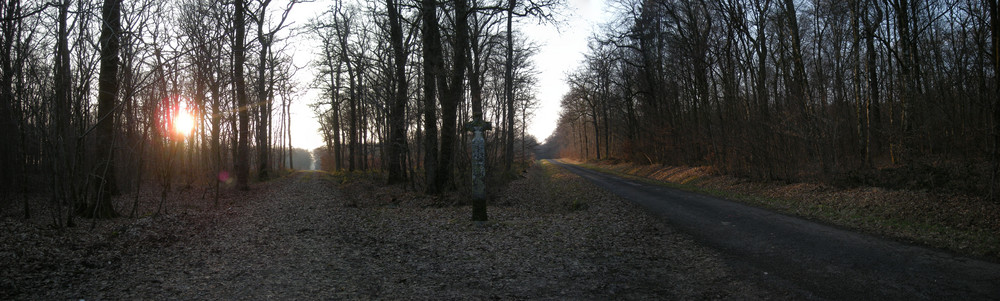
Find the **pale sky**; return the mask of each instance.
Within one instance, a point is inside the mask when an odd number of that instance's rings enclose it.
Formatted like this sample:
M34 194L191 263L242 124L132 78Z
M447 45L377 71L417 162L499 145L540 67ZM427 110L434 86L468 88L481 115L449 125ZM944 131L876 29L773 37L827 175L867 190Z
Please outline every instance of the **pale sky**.
M541 47L540 51L534 58L539 74L538 100L540 104L534 115L534 119L529 119L528 133L534 136L541 142L548 137L555 128L560 109L559 105L562 97L568 90L568 86L565 82L565 75L576 69L583 59L583 55L587 48L587 39L608 17L605 0L567 0L568 4L565 11L560 14L564 20L557 27L550 24L538 25L532 20L513 25L524 32ZM324 145L318 130L320 126L308 104L316 102L319 96L318 91L308 91L300 98L293 101L292 108L292 142L294 147L306 148L310 150ZM314 44L307 40L309 36L304 35L296 38L295 46L290 48L293 52L294 62L297 66L310 66L298 73L298 81L303 89L308 86L315 74L309 63L317 52ZM331 0L297 4L290 17L296 27L305 24L307 20L330 7Z

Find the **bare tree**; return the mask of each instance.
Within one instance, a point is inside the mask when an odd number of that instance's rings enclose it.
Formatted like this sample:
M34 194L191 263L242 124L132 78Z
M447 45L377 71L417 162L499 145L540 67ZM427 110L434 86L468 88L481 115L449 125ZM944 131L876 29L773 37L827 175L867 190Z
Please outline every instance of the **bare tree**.
M233 21L235 40L233 46L234 65L233 70L233 76L235 95L235 101L237 106L239 123L236 157L235 162L236 176L239 188L243 190L249 189L249 123L248 102L246 92L246 87L244 75L245 53L245 18L245 0L236 0Z
M446 185L450 185L453 171L453 161L456 149L457 129L457 112L458 106L462 101L465 87L464 83L467 60L467 51L469 46L468 35L468 3L464 0L455 0L454 24L455 36L452 46L453 51L452 60L452 68L448 84L441 99L441 143L435 183L441 191Z
M436 0L421 0L422 28L423 62L422 68L423 76L423 91L424 105L423 109L424 127L424 165L427 193L436 193L440 191L438 182L436 181L438 166L438 148L437 113L438 81L442 76L444 70L442 50L437 15L437 5Z
M645 163L684 164L711 164L721 171L754 178L775 179L811 178L851 172L878 173L883 168L896 167L957 166L997 155L983 151L992 149L994 118L981 113L995 108L995 80L991 55L987 52L992 25L983 17L995 2L969 1L941 2L887 0L831 1L758 0L706 2L622 1L619 20L594 40L615 50L595 46L587 56L618 64L586 64L569 78L574 88L563 103L566 112L554 140L564 145L550 153L566 153L583 159L617 157ZM964 187L970 191L982 192L984 188ZM967 168L970 175L982 172Z
M991 38L991 45L992 53L989 53L993 64L994 78L994 88L997 93L993 95L1000 95L1000 12L998 12L998 0L985 0L987 8L989 12L989 19ZM992 198L996 201L1000 200L1000 193L998 193L998 181L1000 181L1000 99L993 97L993 133L994 137L993 154L993 159L994 163L993 170L993 178L991 181L991 190Z
M258 174L259 180L266 180L268 176L269 155L271 151L269 135L271 131L270 120L273 108L272 100L274 80L267 77L267 70L273 70L277 66L267 64L269 56L272 52L271 48L277 34L284 26L290 11L298 1L294 0L288 2L286 7L282 11L280 19L276 25L268 30L264 27L267 20L267 9L271 0L261 0L257 13L254 17L258 32L257 39L260 44L258 62L257 102L254 106L257 113L256 135Z
M389 123L388 162L388 183L397 183L406 180L404 164L407 152L406 139L406 120L405 112L407 100L407 81L405 70L407 55L403 45L403 34L401 26L401 17L395 0L386 0L386 6L390 27L390 43L392 48L394 65L393 76L396 85L392 100L389 106L389 114L388 119Z
M73 119L72 110L71 86L70 57L68 42L69 29L67 23L70 0L63 0L58 6L58 24L53 77L54 85L53 112L52 117L54 124L52 128L51 136L56 138L51 141L54 155L54 161L52 165L53 201L53 224L57 226L74 226L73 216L78 199L76 180L78 136L75 132L71 123ZM68 212L63 212L64 206L69 206ZM66 219L65 224L62 219Z
M22 171L22 167L19 163L20 152L21 132L18 128L21 118L20 105L14 96L14 90L15 68L14 63L16 36L20 29L21 2L17 0L0 3L0 15L3 19L0 23L0 61L0 130L9 134L13 141L9 141L0 145L0 180L4 184L0 192L0 201L5 203L12 194L17 192L21 182L18 176ZM25 218L30 217L30 209L25 201L24 212Z
M121 26L120 18L121 10L121 4L119 0L106 0L102 9L101 44L101 62L98 95L98 116L96 128L97 142L96 162L98 163L94 173L95 197L84 211L84 215L97 218L110 218L118 215L111 201L112 187L115 183L114 148L116 144L115 133L117 117L115 119L119 86L119 80L118 75Z

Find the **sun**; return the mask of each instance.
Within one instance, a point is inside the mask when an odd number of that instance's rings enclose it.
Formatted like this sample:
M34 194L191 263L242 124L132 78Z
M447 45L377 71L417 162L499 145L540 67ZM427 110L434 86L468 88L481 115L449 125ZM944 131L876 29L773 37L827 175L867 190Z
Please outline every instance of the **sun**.
M175 133L182 136L186 136L190 134L193 130L195 126L195 119L188 109L186 102L181 101L179 105L177 112L174 116L173 124Z

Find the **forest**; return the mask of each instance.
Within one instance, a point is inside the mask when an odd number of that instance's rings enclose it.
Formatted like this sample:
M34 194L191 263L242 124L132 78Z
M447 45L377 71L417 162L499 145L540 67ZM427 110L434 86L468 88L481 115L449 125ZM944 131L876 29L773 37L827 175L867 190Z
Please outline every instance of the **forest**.
M290 17L301 1L242 0L232 1L11 0L0 3L0 125L7 141L0 143L0 198L5 208L19 208L25 217L47 215L55 227L73 226L77 217L100 218L135 216L140 200L137 192L152 189L160 193L158 213L170 192L180 187L212 187L216 206L220 189L248 189L250 184L282 176L288 169L310 169L312 164L300 163L310 152L293 147L290 108L293 102L308 102L315 111L326 146L311 152L325 171L374 173L390 184L400 184L432 194L467 190L470 185L469 124L486 124L486 166L494 181L502 182L528 161L536 139L525 135L525 125L537 102L535 95L536 70L529 59L538 48L511 26L514 18L548 23L557 1L330 1L316 17L306 20ZM321 45L309 66L296 66L290 51L304 42ZM308 89L320 90L320 99L303 99ZM309 70L315 70L311 80L297 80ZM134 193L134 200L121 201Z
M938 188L997 198L997 177L1000 164L1000 66L997 58L998 26L997 1L961 0L786 0L716 1L624 0L615 2L615 20L593 36L584 65L567 77L572 89L564 96L558 128L543 149L547 156L595 160L621 160L643 164L710 166L721 173L753 179L785 181L839 179L857 184L921 190Z
M996 299L1000 267L1000 19L996 0L0 0L0 159L0 300L262 299L621 300ZM543 144L527 132L546 120L557 126ZM553 71L566 70L564 86L550 84ZM549 30L566 24L575 26L547 41ZM299 125L306 118L316 121L305 137ZM561 113L545 113L557 102Z

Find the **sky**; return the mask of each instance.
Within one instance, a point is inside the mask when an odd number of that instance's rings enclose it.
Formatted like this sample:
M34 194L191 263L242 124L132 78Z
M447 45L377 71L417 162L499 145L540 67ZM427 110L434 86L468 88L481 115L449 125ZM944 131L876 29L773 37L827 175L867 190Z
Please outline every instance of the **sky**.
M539 105L532 118L528 122L528 134L535 136L540 142L547 138L556 127L560 110L560 101L569 88L565 81L566 75L576 69L582 63L590 35L609 18L605 0L568 0L567 5L559 14L559 24L537 24L534 20L514 23L515 30L520 30L528 35L540 48L539 53L533 58L539 74L539 87L537 87ZM317 101L320 94L315 90L308 90L299 98L293 100L291 112L292 147L313 149L324 145L319 129L319 122L308 105ZM294 38L293 56L295 65L306 68L298 72L297 79L301 88L308 88L315 74L310 65L310 60L318 56L315 44L308 40L311 36L301 35ZM293 26L302 26L311 18L325 11L333 1L327 0L297 4L289 16Z

